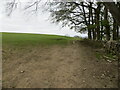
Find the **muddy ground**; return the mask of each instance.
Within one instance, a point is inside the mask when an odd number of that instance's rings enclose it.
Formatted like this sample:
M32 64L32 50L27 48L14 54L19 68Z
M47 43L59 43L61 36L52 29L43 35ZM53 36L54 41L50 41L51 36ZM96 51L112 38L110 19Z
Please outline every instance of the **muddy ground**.
M47 46L27 47L16 48L5 46L3 47L2 54L3 54L2 65L3 73L2 71L3 78L2 82L3 88L117 88L118 86L118 68L117 61L109 62L108 62L104 60L98 60L95 55L95 51L90 47L89 46L85 46L82 44L75 43L69 45L63 46L55 45L51 46Z

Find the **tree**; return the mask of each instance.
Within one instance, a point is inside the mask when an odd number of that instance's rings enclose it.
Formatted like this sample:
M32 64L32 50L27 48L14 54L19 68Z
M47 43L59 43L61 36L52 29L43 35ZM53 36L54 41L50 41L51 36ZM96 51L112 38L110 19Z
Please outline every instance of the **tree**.
M109 9L111 14L112 14L118 25L120 26L120 7L117 7L114 2L104 2L105 6Z

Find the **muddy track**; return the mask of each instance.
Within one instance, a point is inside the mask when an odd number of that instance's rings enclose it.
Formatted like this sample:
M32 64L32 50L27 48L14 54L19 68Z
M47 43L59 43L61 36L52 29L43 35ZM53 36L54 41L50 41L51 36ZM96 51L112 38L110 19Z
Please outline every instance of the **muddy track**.
M62 46L54 45L56 46L44 47L36 47L32 48L24 47L25 48L19 50L15 49L10 49L12 50L7 51L6 47L3 47L4 52L3 55L3 87L8 88L8 87L13 88L116 88L117 86L118 75L117 68L117 62L110 63L103 60L97 60L94 53L94 50L81 44L71 44L73 45Z

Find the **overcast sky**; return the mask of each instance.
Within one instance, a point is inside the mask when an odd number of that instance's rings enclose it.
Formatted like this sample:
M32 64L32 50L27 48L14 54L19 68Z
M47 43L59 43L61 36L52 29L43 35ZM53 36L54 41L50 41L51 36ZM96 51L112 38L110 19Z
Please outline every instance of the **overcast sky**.
M14 11L10 17L6 16L4 13L4 12L3 10L0 14L0 31L3 32L13 32L28 33L33 33L48 34L64 35L66 35L73 36L78 35L83 37L86 36L86 35L78 33L77 33L73 30L71 30L67 27L63 28L62 29L60 24L57 24L59 25L51 23L49 19L48 21L49 16L49 12L41 12L43 11L43 7L41 7L39 13L37 14L31 15L33 14L28 13L30 14L26 14L22 11L18 9ZM4 7L4 3L3 2L2 7Z

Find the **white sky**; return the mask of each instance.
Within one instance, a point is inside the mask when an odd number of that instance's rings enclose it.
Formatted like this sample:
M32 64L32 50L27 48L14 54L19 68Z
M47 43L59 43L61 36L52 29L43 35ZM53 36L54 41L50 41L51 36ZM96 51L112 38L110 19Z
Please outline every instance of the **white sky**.
M56 24L58 25L52 23L48 20L49 16L49 12L44 12L44 13L42 12L43 10L41 6L40 12L36 15L26 14L22 13L24 12L19 10L14 11L10 17L5 16L4 12L1 12L0 15L0 32L13 32L28 33L33 33L48 34L64 35L74 36L77 35L84 37L87 35L83 34L77 33L73 30L71 30L67 27L63 28L62 29L60 24ZM2 6L4 6L3 4Z

